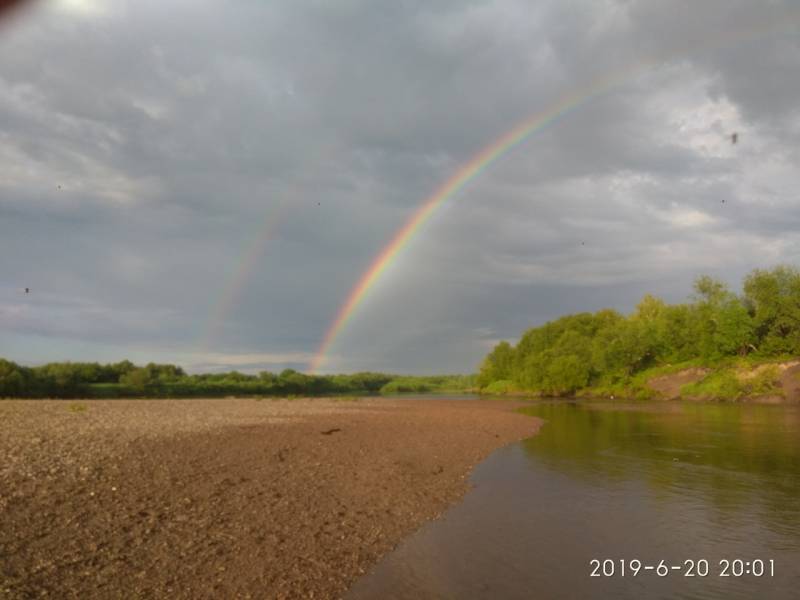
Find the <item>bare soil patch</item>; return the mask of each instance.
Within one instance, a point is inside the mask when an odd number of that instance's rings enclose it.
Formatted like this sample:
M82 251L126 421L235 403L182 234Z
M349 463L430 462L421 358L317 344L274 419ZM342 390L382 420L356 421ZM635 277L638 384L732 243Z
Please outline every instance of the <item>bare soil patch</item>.
M511 411L515 403L496 401L399 400L365 399L359 401L226 399L222 400L91 401L1 401L0 410L0 597L117 598L339 598L356 578L407 535L465 494L469 470L497 447L534 434L539 422Z
M701 368L689 368L678 372L657 377L650 379L647 383L648 387L660 393L661 397L668 400L679 399L682 386L701 380L711 371L709 369Z
M783 396L782 401L790 403L800 403L800 361L793 361L789 363L784 363L779 366L780 370L780 375L778 381L778 386L781 390Z

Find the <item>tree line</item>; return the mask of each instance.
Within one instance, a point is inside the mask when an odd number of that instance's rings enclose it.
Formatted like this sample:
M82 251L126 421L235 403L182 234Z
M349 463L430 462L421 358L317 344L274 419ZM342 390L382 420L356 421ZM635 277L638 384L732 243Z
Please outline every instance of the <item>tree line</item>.
M474 377L457 375L412 377L368 372L339 375L309 375L287 368L279 373L263 371L256 375L233 372L206 374L188 374L177 365L150 363L140 367L127 360L111 364L101 364L94 362L57 362L29 368L0 358L0 397L31 398L93 398L150 397L216 397L250 395L278 396L297 395L364 394L449 391L474 386Z
M611 309L565 316L526 331L515 346L500 341L482 362L478 378L479 387L488 392L522 391L561 395L592 387L610 387L626 384L637 374L656 367L686 363L710 365L735 357L770 358L800 354L800 272L792 266L779 266L768 270L756 269L744 278L742 293L734 293L722 281L703 275L694 282L694 292L687 303L669 304L649 294L644 296L631 315L623 315Z

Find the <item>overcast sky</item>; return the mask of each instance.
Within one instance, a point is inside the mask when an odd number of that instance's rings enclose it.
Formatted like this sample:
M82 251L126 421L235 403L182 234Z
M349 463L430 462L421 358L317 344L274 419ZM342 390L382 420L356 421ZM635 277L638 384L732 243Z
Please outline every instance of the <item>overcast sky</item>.
M612 308L629 312L646 291L681 302L698 274L719 276L738 290L742 276L755 267L800 263L800 10L787 1L599 0L574 1L248 0L41 0L0 22L0 355L28 365L54 360L174 361L192 370L305 368L350 290L380 250L429 195L481 149L523 120L618 72L627 73L618 84L578 106L501 158L444 204L385 272L331 349L324 371L470 372L493 344L567 312Z

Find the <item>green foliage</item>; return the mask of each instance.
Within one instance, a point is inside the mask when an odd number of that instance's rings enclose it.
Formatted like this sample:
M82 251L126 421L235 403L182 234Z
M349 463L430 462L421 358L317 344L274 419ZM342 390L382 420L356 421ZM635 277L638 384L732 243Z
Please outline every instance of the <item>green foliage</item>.
M432 391L432 387L428 382L412 377L400 377L388 383L381 388L380 393L386 395L406 393L424 393Z
M777 386L780 374L778 366L773 364L760 365L748 374L748 370L753 366L752 361L737 360L727 363L719 364L718 368L699 381L682 386L681 391L682 396L716 400L739 400L744 397L772 394L781 396L782 392Z
M713 354L717 356L729 356L735 354L742 355L746 354L755 341L755 326L752 318L743 304L737 299L731 298L717 308L717 315L716 326L712 334L712 342Z
M748 394L758 395L776 393L777 389L777 384L780 373L777 365L770 365L757 371L755 375L744 382L744 386Z
M729 369L723 369L711 373L700 381L685 385L681 389L681 394L685 396L710 399L731 400L737 400L745 395L745 390L740 381L736 376L733 370Z
M745 299L754 319L754 325L759 351L766 355L785 353L800 354L800 273L795 267L780 266L770 270L757 270L746 277L744 284Z
M410 393L431 393L454 392L463 392L475 386L475 377L460 375L445 375L443 376L401 376L391 380L381 387L380 394L387 395Z
M0 358L0 397L14 397L23 396L26 389L29 370L24 369L12 362Z
M511 393L515 391L514 383L510 380L499 380L491 383L480 391L490 395L495 394L499 395Z
M611 310L565 316L526 331L515 346L501 341L481 363L478 381L481 391L518 390L542 394L573 394L586 390L610 396L623 393L628 397L650 397L653 393L640 375L668 365L688 362L695 366L744 359L751 355L760 361L773 357L800 354L800 271L784 266L766 271L756 270L745 279L743 297L732 293L724 283L707 276L695 280L693 297L687 303L671 305L649 294L644 296L632 314L624 316ZM715 375L686 388L694 393L735 399L746 393L763 393L769 386L763 382L740 382L733 373Z
M580 359L576 354L565 354L557 357L548 364L546 379L546 390L553 394L561 394L573 392L586 386L589 381L590 372L588 364Z
M352 396L382 393L462 391L475 387L475 377L462 375L413 377L367 372L324 376L308 375L289 368L278 374L265 371L255 375L233 372L188 375L177 365L150 363L141 367L127 361L106 365L94 363L52 363L35 368L24 367L0 358L0 397L59 398L196 397L263 396L296 398L310 396L347 394Z
M487 385L493 381L505 379L511 375L513 368L513 361L514 353L512 347L506 342L500 342L484 360L480 368L478 379L479 385Z

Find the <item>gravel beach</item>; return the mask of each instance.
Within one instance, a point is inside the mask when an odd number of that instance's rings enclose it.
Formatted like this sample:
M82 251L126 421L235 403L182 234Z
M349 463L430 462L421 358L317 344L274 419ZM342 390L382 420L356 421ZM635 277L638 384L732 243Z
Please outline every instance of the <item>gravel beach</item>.
M411 532L437 516L466 492L471 468L496 448L536 433L539 421L513 412L514 402L499 401L420 399L347 399L259 400L250 398L209 400L0 401L0 598L120 598L338 598L365 571Z

